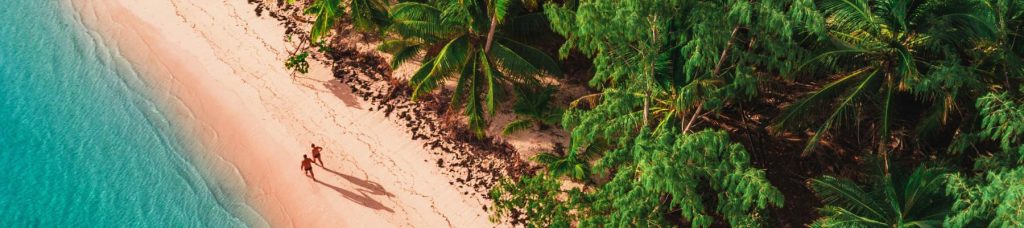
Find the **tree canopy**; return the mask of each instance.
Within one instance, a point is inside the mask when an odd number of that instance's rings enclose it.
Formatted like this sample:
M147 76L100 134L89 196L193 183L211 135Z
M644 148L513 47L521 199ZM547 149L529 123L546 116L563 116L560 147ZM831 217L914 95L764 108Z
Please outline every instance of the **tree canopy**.
M414 0L315 0L306 5L308 14L316 18L310 36L316 42L329 35L345 13L356 28L382 36L378 49L391 54L392 68L411 62L420 66L408 80L414 101L438 90L450 90L450 110L462 112L472 135L484 137L491 117L506 101L519 119L504 127L504 134L532 128L566 131L570 143L564 150L534 151L537 170L509 177L490 189L492 220L517 222L533 227L788 226L841 227L1015 227L1024 225L1024 88L1024 0ZM571 94L573 102L565 105L555 103L565 84L558 76L585 78L588 94ZM791 205L820 208L807 214L794 215L779 211ZM779 216L800 216L803 224L780 223ZM544 76L560 81L555 85L541 82ZM775 165L782 159L800 160L784 162L801 167ZM815 201L821 204L792 204L793 200ZM591 65L568 61L584 57ZM559 39L531 39L551 35Z

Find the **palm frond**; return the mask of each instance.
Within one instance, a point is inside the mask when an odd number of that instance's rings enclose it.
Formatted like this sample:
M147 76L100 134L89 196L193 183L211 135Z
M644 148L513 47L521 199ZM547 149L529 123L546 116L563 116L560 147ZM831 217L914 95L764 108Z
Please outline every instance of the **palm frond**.
M441 18L441 11L433 6L427 4L414 2L404 2L393 5L391 8L390 25L387 30L400 36L405 39L416 38L431 41L436 40L446 35L454 32L452 26L443 24Z
M431 72L434 67L436 63L437 58L432 58L422 64L418 70L412 75L409 81L410 85L415 88L422 84L436 84L437 78L431 78ZM419 91L414 88L412 96L412 100L415 101L419 96L428 92L427 90Z
M470 61L470 66L465 69L460 77L467 77L469 78L467 91L465 95L467 97L464 114L468 117L468 125L471 132L478 138L483 138L486 134L485 132L487 125L486 121L484 119L484 113L480 98L480 93L483 86L476 69L477 61Z
M418 55L421 51L423 47L422 43L414 41L402 39L394 39L390 40L385 40L377 49L383 52L394 55L389 63L393 69L398 68L402 64Z
M468 39L464 35L450 41L432 60L432 64L428 73L422 77L417 77L418 73L410 80L413 85L413 101L419 96L434 90L439 84L449 77L463 68L471 56L472 48L468 43Z
M884 221L885 213L883 204L855 183L851 181L830 176L825 176L820 178L812 179L810 183L811 188L822 200L825 204L832 205L841 205L844 211L857 215L873 221Z
M902 206L901 214L906 215L916 214L925 215L918 220L927 220L941 224L945 216L933 216L939 214L944 215L948 213L949 208L937 207L931 202L940 201L934 196L946 194L943 190L946 183L945 174L945 170L922 165L915 169L911 175L907 178L905 186L903 186L902 202Z
M511 135L521 131L524 130L532 128L534 126L533 121L532 121L528 119L518 119L516 120L511 122L506 125L503 129L502 134L508 136L506 135Z
M828 104L832 102L834 98L840 95L861 78L864 74L869 73L871 69L866 67L854 71L826 85L810 96L802 99L793 104L786 107L782 115L778 118L774 124L775 128L790 129L795 129L804 127L803 123L807 121L805 115L813 109L817 109L822 105Z
M852 227L882 227L886 226L886 223L870 218L859 215L841 207L831 206L825 206L819 210L819 213L823 215L823 217L813 222L809 227L816 228ZM867 226L866 224L869 224L873 226Z
M511 2L511 0L492 0L491 5L492 3L491 7L493 7L493 15L499 23L504 22L505 18L508 13L509 6Z
M877 70L875 70L866 78L862 80L857 87L853 88L837 106L834 110L833 114L828 117L809 140L802 153L801 156L807 156L818 144L820 139L839 119L845 112L853 106L855 100L866 92L868 86L878 74Z
M823 201L826 205L821 211L823 218L815 222L816 227L830 227L841 223L845 227L941 227L944 219L949 213L951 199L945 196L946 173L944 169L939 169L921 165L911 173L900 172L898 166L892 168L896 170L889 173L879 171L872 175L869 188L865 189L849 180L826 176L814 179L810 183L811 188ZM876 165L881 166L881 160L871 160Z
M412 46L408 46L404 48L393 54L393 56L389 64L391 65L392 69L396 69L404 63L414 58L420 53L421 49L421 45L416 45Z
M429 4L417 2L401 2L391 6L389 11L393 18L398 18L412 20L435 22L440 22L441 10Z
M340 6L341 0L316 0L305 10L305 14L315 15L315 20L310 32L310 38L313 43L319 42L323 37L329 34L341 12Z
M507 38L501 37L496 37L497 41L501 44L514 52L519 56L534 66L534 68L541 70L550 75L555 76L560 76L563 74L557 62L552 58L543 52L535 48Z
M389 22L388 9L385 0L350 0L349 4L350 12L354 26L365 31L369 31L374 29L386 27Z
M818 4L820 8L827 17L828 24L832 29L849 33L856 31L865 31L874 34L878 34L881 30L883 23L874 13L868 1L864 0L831 0L825 1Z
M467 95L468 96L475 96L474 91L466 91L470 89L470 83L476 80L474 77L467 76L473 73L467 71L471 71L476 70L468 67L462 69L462 73L456 82L456 86L451 97L451 101L449 104L450 108L455 109L463 107L468 99Z
M496 80L500 80L499 76L501 72L498 72L491 67L490 61L484 52L478 52L477 58L479 61L479 69L483 74L484 79L487 83L486 102L486 106L488 114L492 116L495 114L496 100L495 96L498 92L497 89L499 89L501 85L496 85Z
M528 83L531 81L535 81L536 77L541 71L522 57L501 43L496 41L493 45L489 54L494 60L496 65L500 70L520 83Z

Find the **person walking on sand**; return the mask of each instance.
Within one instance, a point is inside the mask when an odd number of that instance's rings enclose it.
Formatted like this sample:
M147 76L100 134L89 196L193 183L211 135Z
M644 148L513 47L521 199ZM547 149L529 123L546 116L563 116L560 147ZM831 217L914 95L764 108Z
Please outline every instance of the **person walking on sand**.
M319 162L321 167L324 167L323 160L322 162L321 156L321 152L323 148L321 147L316 146L315 144L311 144L312 149L311 153L313 158L313 163L315 164L318 160Z
M312 160L307 157L304 153L302 162L301 163L300 169L304 171L304 175L305 174L310 177L314 180L316 180L312 170Z

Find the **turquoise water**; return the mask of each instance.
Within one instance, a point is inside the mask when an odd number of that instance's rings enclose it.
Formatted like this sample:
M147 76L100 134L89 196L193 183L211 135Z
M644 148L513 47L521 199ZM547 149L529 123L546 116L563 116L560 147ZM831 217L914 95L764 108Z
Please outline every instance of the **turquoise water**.
M238 227L253 223L252 210L217 183L190 155L199 147L189 139L180 136L174 122L167 119L145 91L138 90L138 77L124 61L95 39L77 19L67 0L0 0L0 82L0 227Z

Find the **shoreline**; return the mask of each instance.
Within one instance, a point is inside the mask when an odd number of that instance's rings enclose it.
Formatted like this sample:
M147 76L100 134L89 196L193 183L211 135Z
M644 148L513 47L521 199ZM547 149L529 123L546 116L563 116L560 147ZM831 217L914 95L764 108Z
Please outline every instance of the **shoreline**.
M149 0L138 2L73 0L76 9L90 28L100 34L108 45L120 49L155 93L178 113L168 113L169 118L185 124L183 133L200 139L205 149L196 156L216 173L237 172L242 181L239 194L255 207L270 226L361 226L387 224L394 226L495 226L487 221L488 214L483 209L490 203L461 193L431 160L430 154L407 130L379 112L366 110L371 104L354 96L349 88L336 80L328 67L312 62L309 74L291 78L283 66L284 55L289 46L283 39L285 28L272 19L257 17L252 10L256 7L243 1L205 2L196 0L168 2ZM306 153L310 141L324 147L326 168L314 167L319 181L309 180L296 169L301 154Z

